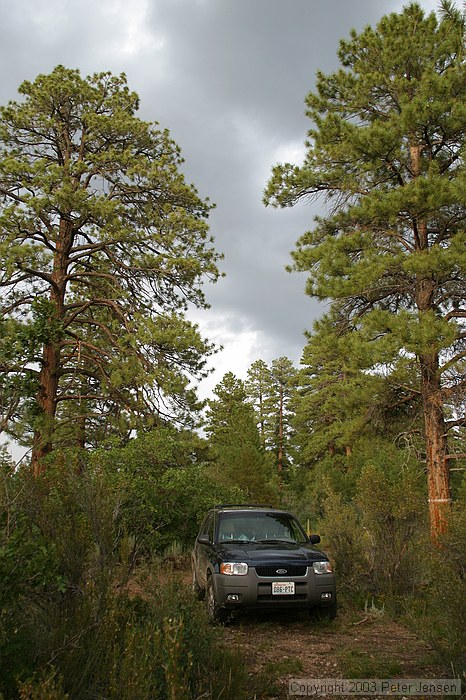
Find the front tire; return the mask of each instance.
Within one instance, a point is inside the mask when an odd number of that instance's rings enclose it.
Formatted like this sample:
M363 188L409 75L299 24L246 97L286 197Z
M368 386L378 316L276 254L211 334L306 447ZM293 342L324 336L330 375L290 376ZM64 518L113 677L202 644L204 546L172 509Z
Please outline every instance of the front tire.
M310 609L311 616L320 621L331 621L335 619L337 615L337 603L336 598L331 605L327 606L323 606L316 608Z
M192 574L192 590L195 596L198 600L203 600L205 596L205 590L199 586L199 585L197 581L195 571L193 567Z
M212 623L223 623L227 621L228 617L228 611L224 608L220 606L216 598L212 577L210 577L207 582L206 593L205 600L206 598L206 606L209 618Z

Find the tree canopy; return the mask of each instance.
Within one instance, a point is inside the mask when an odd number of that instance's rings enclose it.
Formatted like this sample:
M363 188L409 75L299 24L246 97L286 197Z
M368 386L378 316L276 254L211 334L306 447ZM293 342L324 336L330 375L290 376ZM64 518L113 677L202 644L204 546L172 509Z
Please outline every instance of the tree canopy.
M189 386L190 378L202 376L207 355L213 350L184 315L190 305L206 307L202 281L218 279L217 259L206 221L211 205L183 180L181 151L166 131L138 118L139 97L128 89L125 76L102 73L83 79L78 71L59 66L49 75L39 75L34 82L25 82L18 88L23 100L10 103L0 111L0 253L4 261L1 275L0 362L2 381L2 421L18 438L22 437L17 419L26 416L21 429L34 432L33 461L37 464L59 436L55 429L57 415L66 420L74 440L86 442L93 421L104 431L109 423L123 431L169 418L186 420L196 406L196 398Z

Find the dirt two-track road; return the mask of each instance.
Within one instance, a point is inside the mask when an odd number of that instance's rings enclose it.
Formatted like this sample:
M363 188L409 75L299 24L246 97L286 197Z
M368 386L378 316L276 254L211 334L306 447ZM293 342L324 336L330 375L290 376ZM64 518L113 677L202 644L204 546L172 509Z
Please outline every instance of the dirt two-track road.
M392 621L384 614L343 610L333 623L323 623L312 619L307 613L244 615L230 622L224 629L225 641L242 651L251 685L251 700L260 700L268 698L284 699L290 697L288 690L293 679L391 678L428 679L452 677L440 664L433 649L407 628Z

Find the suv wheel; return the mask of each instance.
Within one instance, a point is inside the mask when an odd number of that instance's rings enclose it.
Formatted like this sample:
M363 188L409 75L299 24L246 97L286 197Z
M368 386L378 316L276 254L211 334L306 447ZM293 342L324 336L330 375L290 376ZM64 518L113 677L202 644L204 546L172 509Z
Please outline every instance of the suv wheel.
M197 581L196 576L194 569L193 568L192 577L192 590L195 596L198 600L203 600L205 596L205 590L200 587Z
M228 613L226 609L219 606L218 602L216 598L212 580L210 577L207 582L206 591L206 604L207 610L210 620L214 623L220 623L225 622L228 618Z
M326 620L335 620L337 613L337 601L335 600L331 605L311 609L311 614L315 619L323 621Z

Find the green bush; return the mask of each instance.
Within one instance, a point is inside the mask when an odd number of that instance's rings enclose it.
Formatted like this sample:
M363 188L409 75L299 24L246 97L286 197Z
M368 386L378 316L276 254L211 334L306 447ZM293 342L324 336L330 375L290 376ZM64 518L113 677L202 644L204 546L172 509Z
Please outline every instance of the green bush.
M241 697L244 680L241 669L241 661L235 653L227 650L222 643L221 631L209 626L204 607L194 600L189 588L175 578L162 583L152 580L145 587L146 600L138 599L127 602L133 613L133 626L126 626L122 648L112 655L114 659L123 658L124 664L117 663L112 679L110 698L130 700L134 698L169 698L175 700L203 697L221 697L230 698ZM127 690L121 695L122 682L126 684ZM130 692L131 683L134 688L138 692ZM152 652L148 658L148 649Z
M346 496L336 489L334 479L322 476L314 492L320 491L319 501L321 517L315 522L315 526L323 537L323 547L335 559L340 591L353 593L361 600L369 594L390 598L395 608L396 597L413 591L422 577L418 547L418 540L426 528L426 512L425 499L418 475L412 465L406 465L401 469L387 454L385 468L376 463L368 464L362 468L355 484L354 497Z
M356 503L360 513L360 531L363 538L368 571L372 592L387 595L393 600L397 596L404 595L416 589L420 582L419 561L419 539L427 528L426 511L426 501L417 472L409 464L399 470L392 467L384 470L379 465L369 465L362 470L358 483Z
M34 479L27 473L5 472L2 481L0 523L0 600L2 611L0 618L0 696L7 700L19 698L59 700L67 697L72 700L90 697L152 699L213 697L242 698L242 680L235 669L241 666L235 657L223 648L219 631L209 626L204 609L181 582L158 583L153 574L144 584L143 598L131 599L126 591L131 565L132 535L125 530L121 514L123 501L130 496L131 481L91 465L79 475L71 458L67 463L61 458L48 467L45 477ZM149 511L141 509L141 517L147 517Z
M62 679L58 675L56 669L52 667L48 672L37 673L31 678L25 681L19 682L18 687L20 700L69 700L69 695L63 690Z
M188 548L192 545L200 523L207 509L218 502L242 500L243 494L238 487L219 484L210 474L206 451L206 444L199 437L186 433L178 433L169 427L163 427L130 441L126 446L97 450L89 455L87 468L105 488L114 490L114 524L121 537L132 537L135 559L161 553L175 541Z
M459 672L464 664L464 650L466 646L466 510L463 498L454 504L446 531L440 542L435 545L431 542L427 517L427 502L422 471L414 464L399 464L393 454L387 454L385 468L380 465L380 455L364 466L356 483L355 497L351 499L334 490L334 482L324 477L320 480L320 505L322 516L315 526L323 536L323 546L336 562L339 591L357 602L376 600L392 615L400 616L411 625L415 631L429 641L445 662Z
M318 527L322 537L325 549L336 563L340 591L353 593L367 585L365 579L367 574L366 563L364 555L364 540L359 522L358 515L353 503L345 503L341 495L336 493L328 485L327 496L323 502L323 518Z
M50 631L47 640L43 628L35 646L39 654L36 667L51 669L48 674L36 672L18 684L19 697L56 700L64 698L78 700L84 697L104 697L110 700L179 700L203 697L243 698L244 680L241 674L241 662L234 653L224 648L220 635L221 631L209 626L204 608L195 600L187 587L176 581L167 583L147 585L144 598L130 598L124 594L97 600L83 599L65 616L48 617ZM4 698L17 697L10 691Z
M454 504L445 534L437 544L432 544L427 535L421 549L423 582L414 595L405 599L406 618L413 628L428 640L457 676L465 666L466 632L466 510L464 501L459 501Z

